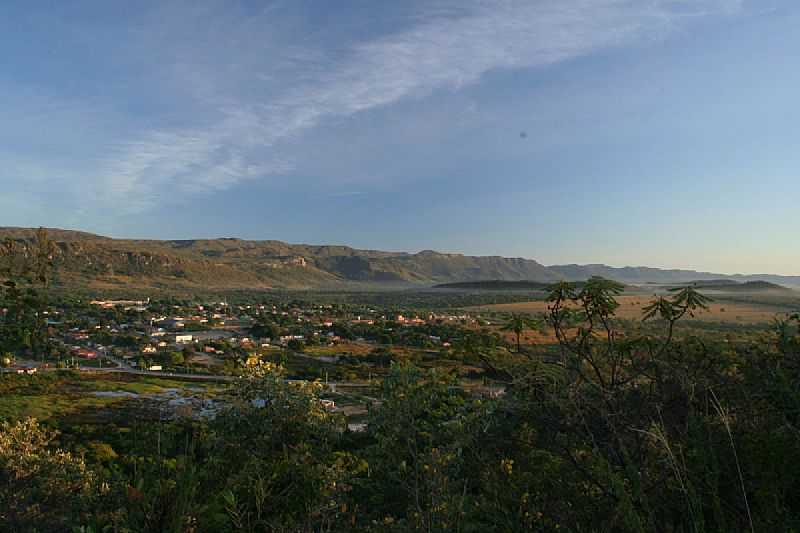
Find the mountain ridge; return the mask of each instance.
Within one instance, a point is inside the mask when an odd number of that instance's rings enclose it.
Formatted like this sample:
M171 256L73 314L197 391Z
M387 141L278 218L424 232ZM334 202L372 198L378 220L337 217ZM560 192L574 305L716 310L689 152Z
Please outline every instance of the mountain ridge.
M248 240L229 237L210 239L119 239L73 230L46 228L55 245L54 261L59 267L55 283L64 287L110 288L177 288L248 289L291 288L339 288L382 285L403 286L429 286L443 283L470 282L490 280L552 282L561 280L582 281L597 274L626 284L675 283L711 280L762 281L784 285L800 286L800 276L756 275L725 275L677 269L660 269L649 267L610 267L606 265L544 265L532 259L495 256L473 256L424 250L417 253L359 249L343 245L293 244L276 240ZM37 230L32 228L0 227L0 240L10 239L16 241L24 248L30 246Z
M562 265L551 265L547 268L557 273L569 280L582 281L594 276L600 276L631 284L652 284L687 283L715 281L735 281L741 283L756 281L762 281L780 285L800 286L800 276L769 274L725 274L691 270L687 269L664 269L653 267L637 266L613 267L602 264L566 264Z

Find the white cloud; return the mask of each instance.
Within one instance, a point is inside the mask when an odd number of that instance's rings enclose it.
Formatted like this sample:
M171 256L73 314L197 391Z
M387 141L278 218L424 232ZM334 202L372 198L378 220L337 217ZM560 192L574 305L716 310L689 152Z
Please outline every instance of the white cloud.
M458 3L458 9L437 9L410 28L365 42L350 43L345 54L336 57L322 50L305 50L292 43L284 47L285 58L273 42L260 55L257 35L273 22L249 18L245 24L226 20L232 41L218 45L237 58L234 65L221 63L217 74L212 65L197 66L187 54L184 42L175 63L187 83L186 94L202 94L201 102L208 114L202 125L144 131L138 138L118 143L99 169L100 199L135 211L145 209L172 195L229 188L245 180L290 172L294 163L282 157L280 147L330 117L344 117L410 98L419 98L439 89L454 90L475 83L491 70L540 67L587 55L599 50L662 38L689 18L733 12L740 6L737 0L605 0L479 1ZM213 13L208 13L204 23L214 24ZM216 62L226 54L217 52Z

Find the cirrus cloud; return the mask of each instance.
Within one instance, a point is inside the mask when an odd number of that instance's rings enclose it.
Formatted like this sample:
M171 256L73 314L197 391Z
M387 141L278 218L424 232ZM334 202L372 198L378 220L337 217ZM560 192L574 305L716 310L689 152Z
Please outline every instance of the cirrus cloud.
M227 16L221 23L214 8L194 12L195 37L168 52L175 81L169 87L194 102L183 126L180 117L169 125L143 129L128 137L114 140L92 179L97 183L94 199L132 211L141 211L177 195L226 189L248 180L290 174L296 163L281 148L298 141L304 133L335 117L345 117L444 90L456 90L476 82L493 70L543 67L611 48L661 39L695 17L730 14L738 9L741 2L720 0L675 1L671 0L550 0L516 2L500 0L436 5L403 29L337 48L337 52L269 39L262 45L258 37L277 24L272 10L255 15ZM211 28L218 40L211 44L204 41ZM210 62L203 59L210 45L215 49Z

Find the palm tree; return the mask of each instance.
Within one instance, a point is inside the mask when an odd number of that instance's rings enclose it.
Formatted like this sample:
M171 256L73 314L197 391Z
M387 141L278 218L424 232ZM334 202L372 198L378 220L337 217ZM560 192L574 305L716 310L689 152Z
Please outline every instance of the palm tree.
M521 334L527 329L533 329L538 328L539 324L537 320L530 317L524 314L518 313L512 313L510 318L501 329L503 331L508 331L513 332L516 338L516 350L519 354L521 351Z

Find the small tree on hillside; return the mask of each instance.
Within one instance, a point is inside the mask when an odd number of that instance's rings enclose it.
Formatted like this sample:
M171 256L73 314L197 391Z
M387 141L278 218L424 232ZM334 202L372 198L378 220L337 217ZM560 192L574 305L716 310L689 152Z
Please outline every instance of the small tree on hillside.
M500 330L511 332L515 335L516 352L521 352L521 337L526 329L538 329L540 325L540 321L521 313L512 313L510 318Z
M34 354L44 356L49 350L49 343L46 316L48 301L47 294L54 265L55 245L49 238L45 228L39 228L31 241L25 242L11 239L7 239L0 244L0 278L2 282L0 289L0 307L5 309L0 322L0 347L11 351L28 350Z

